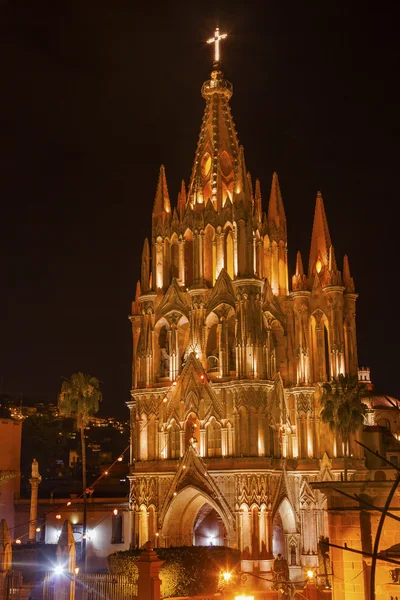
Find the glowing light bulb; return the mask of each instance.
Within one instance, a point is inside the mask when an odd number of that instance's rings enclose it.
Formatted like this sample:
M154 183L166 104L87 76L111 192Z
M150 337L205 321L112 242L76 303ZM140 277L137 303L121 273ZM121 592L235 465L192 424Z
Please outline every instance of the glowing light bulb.
M54 569L54 573L57 575L61 575L62 574L64 569L63 568L61 565L57 565Z
M70 501L69 501L67 502L67 506L69 506L73 503Z
M173 386L176 386L177 384L177 383L175 380L173 383Z
M40 532L41 530L40 526L39 528L38 526L36 529L36 532Z
M106 475L108 475L108 470L107 470L103 473Z
M157 537L159 537L159 533L157 531L156 536Z
M163 399L163 402L166 403L168 399L166 395Z
M113 511L114 516L115 515L118 515L118 508L115 508Z
M120 458L119 456L117 460L120 462L124 461L123 460L123 458L121 455Z
M316 269L317 273L321 273L320 272L322 268L322 263L320 259L319 258L316 264Z
M57 514L55 518L59 520L61 519L61 514Z
M314 578L314 574L315 575L313 570L308 570L307 573L307 578L310 580Z
M177 492L174 492L173 495L176 496L177 494Z
M79 567L75 567L75 575L77 576L79 574L80 568Z
M232 574L231 573L226 571L227 572L223 572L222 576L226 583L228 583L230 580L232 576Z
M21 544L22 543L20 539L16 539L15 543L17 544Z

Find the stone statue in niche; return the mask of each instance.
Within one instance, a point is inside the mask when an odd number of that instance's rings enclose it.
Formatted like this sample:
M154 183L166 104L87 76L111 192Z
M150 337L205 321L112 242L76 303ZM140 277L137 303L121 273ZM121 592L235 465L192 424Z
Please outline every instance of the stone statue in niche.
M275 582L276 590L279 586L279 583L288 582L289 580L289 569L287 560L279 553L274 561L273 571Z
M167 377L169 374L169 362L170 356L167 351L168 350L164 347L160 349L160 372L162 377Z

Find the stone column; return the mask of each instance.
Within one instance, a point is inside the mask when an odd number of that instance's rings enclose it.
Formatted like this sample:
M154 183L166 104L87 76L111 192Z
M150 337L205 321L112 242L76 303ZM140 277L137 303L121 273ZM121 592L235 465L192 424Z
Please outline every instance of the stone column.
M58 565L62 566L63 570L60 574L55 574L54 585L54 600L75 600L75 580L76 552L75 543L72 529L72 525L69 520L65 520L63 526L57 546L56 555Z
M138 581L138 600L160 600L161 596L160 589L161 585L161 581L159 577L159 572L160 568L164 562L159 559L157 553L153 550L151 542L149 541L144 545L144 550L141 554L136 564L139 572Z
M34 457L32 464L31 477L29 480L31 487L30 511L29 532L29 542L36 542L37 512L38 488L42 478L39 473L37 460Z
M6 520L2 519L0 522L0 600L6 600L7 596L6 585L6 579L8 571L10 571L12 567L12 551L11 540Z

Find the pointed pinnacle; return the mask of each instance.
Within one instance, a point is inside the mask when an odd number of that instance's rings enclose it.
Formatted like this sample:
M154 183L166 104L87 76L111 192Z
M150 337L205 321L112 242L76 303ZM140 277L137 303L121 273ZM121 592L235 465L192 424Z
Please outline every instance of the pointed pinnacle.
M245 161L244 154L244 147L240 145L239 152L239 176L238 180L239 188L239 193L244 192L245 201L251 199L251 190L248 179Z
M249 186L250 192L251 197L253 198L253 188L251 175L249 171L247 173L247 178Z
M182 219L183 216L186 208L186 189L184 180L182 179L180 192L178 194L178 198L177 207L178 213L181 219Z
M156 193L154 203L153 209L153 213L157 214L163 212L171 213L171 206L169 197L168 190L164 165L161 165L160 170Z
M142 257L147 256L149 257L150 255L149 242L147 237L146 237L143 244Z
M343 279L346 280L350 280L351 278L350 268L349 264L349 260L347 254L344 255L343 264Z
M302 259L300 251L298 251L296 257L296 271L295 273L298 277L298 275L302 276L304 275L304 271L303 266Z
M343 284L344 282L346 292L354 293L355 291L354 281L352 277L351 276L349 262L348 257L349 256L345 255L343 261Z
M310 275L315 267L319 255L323 266L329 266L329 249L331 245L331 240L321 192L319 190L316 199L316 203L314 217L311 244L310 248L309 271Z
M282 197L279 184L278 176L276 172L274 172L273 175L270 195L268 209L268 223L274 222L277 229L278 228L286 223L286 219L285 214Z
M140 280L138 280L136 285L136 289L135 300L137 302L141 294L141 289Z
M332 245L331 245L329 249L329 270L332 271L337 271L337 266L334 249Z
M259 179L256 179L255 188L255 198L256 214L258 218L258 219L261 223L262 215L262 199L261 192L260 183Z

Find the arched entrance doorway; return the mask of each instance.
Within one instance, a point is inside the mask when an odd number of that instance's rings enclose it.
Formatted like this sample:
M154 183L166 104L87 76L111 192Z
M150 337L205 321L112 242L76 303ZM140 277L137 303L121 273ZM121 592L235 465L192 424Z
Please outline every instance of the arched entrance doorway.
M284 498L275 513L273 521L273 532L272 547L274 558L280 553L288 562L289 566L295 566L297 563L297 557L298 555L297 548L295 548L296 554L295 561L293 555L293 540L296 540L297 532L296 521L294 511L288 499Z
M196 488L189 486L178 492L172 501L166 513L161 530L161 544L166 547L172 546L195 545L201 546L210 545L227 545L227 539L233 535L232 526L219 506L207 494Z

